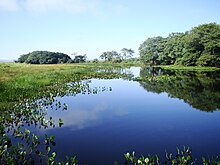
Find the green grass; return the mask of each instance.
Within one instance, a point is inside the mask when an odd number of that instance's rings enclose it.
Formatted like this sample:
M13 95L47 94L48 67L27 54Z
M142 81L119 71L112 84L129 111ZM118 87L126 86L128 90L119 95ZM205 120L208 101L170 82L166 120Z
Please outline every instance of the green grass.
M155 67L159 67L167 70L179 70L194 71L219 71L220 69L220 68L214 67L209 67L193 66L188 66L172 65L162 65L158 66Z
M121 67L121 65L106 64L100 63L96 64L88 63L90 64L83 63L85 64L67 64L45 65L32 65L28 64L8 63L0 63L0 108L8 106L19 100L26 98L35 96L39 94L43 91L48 87L54 84L61 83L59 84L70 82L78 81L83 79L94 78L113 78L120 77L120 75L116 73L107 72L97 72L98 69L113 69L113 67Z

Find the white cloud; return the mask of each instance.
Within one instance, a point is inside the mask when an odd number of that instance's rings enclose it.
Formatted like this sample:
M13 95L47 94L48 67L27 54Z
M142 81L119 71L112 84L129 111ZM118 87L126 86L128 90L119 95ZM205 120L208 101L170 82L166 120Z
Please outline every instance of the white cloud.
M72 13L80 13L89 11L93 11L97 4L98 0L0 0L0 10L9 11L15 11L19 9L26 10L24 11L32 12L43 13L51 11L58 11Z
M17 0L0 0L0 12L1 10L6 11L16 11L18 8Z

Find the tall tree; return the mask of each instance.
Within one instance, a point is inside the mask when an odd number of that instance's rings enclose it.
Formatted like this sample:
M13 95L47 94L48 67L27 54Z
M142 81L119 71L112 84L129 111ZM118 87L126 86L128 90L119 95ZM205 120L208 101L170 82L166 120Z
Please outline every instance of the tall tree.
M119 57L119 55L117 51L106 51L108 52L103 52L101 56L100 54L100 58L105 60L106 61L112 61L114 59Z
M159 57L161 52L160 48L162 41L163 43L164 38L163 38L160 36L157 37L149 38L142 43L139 48L140 58L144 63L146 63L154 65L158 64L158 57Z
M121 48L122 56L123 60L127 60L127 58L131 58L135 52L133 51L135 50L124 48L122 50Z
M107 60L107 56L108 56L107 52L103 52L100 56L100 58L105 60L106 61Z
M131 49L127 49L127 55L128 53L127 57L130 58L132 57L135 52L135 51Z

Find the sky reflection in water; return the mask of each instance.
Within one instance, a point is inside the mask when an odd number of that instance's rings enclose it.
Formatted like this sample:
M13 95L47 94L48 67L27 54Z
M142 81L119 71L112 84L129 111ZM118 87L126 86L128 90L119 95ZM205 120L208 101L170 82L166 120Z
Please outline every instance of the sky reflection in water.
M43 130L42 133L54 134L57 145L55 147L59 156L58 159L63 159L65 155L76 155L81 164L113 164L114 160L118 160L121 164L123 161L123 153L135 151L141 154L158 154L161 156L165 156L165 150L169 152L175 152L176 146L182 147L183 145L192 146L194 155L199 156L208 154L211 155L220 155L220 145L219 141L220 137L220 112L216 111L209 113L197 110L193 108L179 99L175 98L170 98L167 93L155 94L157 93L148 92L141 87L138 82L128 81L120 79L108 80L103 80L91 79L91 87L112 87L112 91L106 91L96 94L71 96L60 98L61 102L68 104L68 111L49 111L49 115L52 115L55 121L62 117L64 124L61 128Z

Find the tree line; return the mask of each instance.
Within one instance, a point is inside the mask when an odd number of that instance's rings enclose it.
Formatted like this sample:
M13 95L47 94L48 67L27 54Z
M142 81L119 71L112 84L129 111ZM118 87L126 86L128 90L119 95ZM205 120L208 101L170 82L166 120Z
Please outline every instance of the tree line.
M142 43L139 48L140 60L146 64L155 65L172 65L172 64L188 66L211 66L220 67L220 25L215 23L210 23L208 24L204 24L193 28L189 31L182 33L171 33L168 37L164 38L160 36L149 38Z
M68 63L79 63L86 62L87 58L86 54L82 55L78 55L77 53L73 53L74 59L70 59L72 58L68 55L63 53L56 52L42 51L32 51L34 52L29 52L31 53L21 55L16 62L22 63L37 64L49 64ZM125 48L124 47L121 51L121 53L119 53L116 51L107 51L102 53L99 57L100 59L105 61L106 62L120 63L120 62L128 60L132 60L133 54L135 53L134 50ZM93 62L99 62L99 60L98 59L94 59Z

